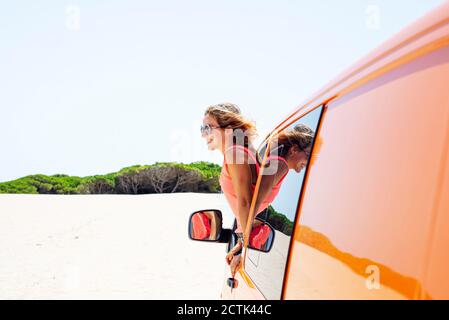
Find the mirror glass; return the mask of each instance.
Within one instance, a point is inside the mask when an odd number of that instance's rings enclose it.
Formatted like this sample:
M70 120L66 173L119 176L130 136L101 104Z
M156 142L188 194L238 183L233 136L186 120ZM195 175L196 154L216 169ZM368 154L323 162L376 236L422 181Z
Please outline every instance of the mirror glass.
M275 233L273 227L267 223L260 219L256 218L249 238L249 248L263 252L268 252L271 250L274 240Z
M190 217L189 222L189 235L190 239L194 240L207 241L218 241L220 238L222 230L222 215L221 211L217 210L202 210L193 213Z

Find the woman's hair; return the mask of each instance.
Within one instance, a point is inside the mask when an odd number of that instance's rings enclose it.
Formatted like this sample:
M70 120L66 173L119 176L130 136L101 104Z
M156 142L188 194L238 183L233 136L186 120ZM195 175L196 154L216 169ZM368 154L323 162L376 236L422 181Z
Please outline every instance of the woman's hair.
M277 138L277 154L282 157L286 158L285 157L292 146L297 145L301 150L305 150L311 147L313 140L314 136L314 132L311 128L306 125L302 124L298 124L292 128L287 129L278 134L275 138Z
M220 103L222 104L213 105L208 107L205 112L205 116L209 115L215 118L219 126L224 129L232 129L235 131L240 129L244 136L243 143L246 147L252 139L257 135L256 127L253 122L243 117L239 108L237 105L230 103ZM238 142L240 139L236 139L238 144Z

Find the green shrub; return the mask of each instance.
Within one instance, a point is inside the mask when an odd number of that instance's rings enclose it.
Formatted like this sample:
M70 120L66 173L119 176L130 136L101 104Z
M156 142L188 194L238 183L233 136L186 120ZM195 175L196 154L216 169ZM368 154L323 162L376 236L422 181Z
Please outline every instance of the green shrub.
M63 174L57 174L50 176L41 174L31 175L11 181L0 183L0 193L39 194L108 194L115 193L138 194L162 192L196 192L215 193L220 192L219 178L221 167L215 164L204 162L196 162L191 164L173 163L156 163L152 165L136 165L123 168L119 171L103 175L97 175L84 177L70 176ZM155 188L156 180L161 178L167 179L166 183L159 182L165 185L161 188Z
M267 209L267 213L268 219L266 219L273 227L275 229L289 236L291 236L293 229L293 222L288 219L284 214L278 212L271 206L270 205Z

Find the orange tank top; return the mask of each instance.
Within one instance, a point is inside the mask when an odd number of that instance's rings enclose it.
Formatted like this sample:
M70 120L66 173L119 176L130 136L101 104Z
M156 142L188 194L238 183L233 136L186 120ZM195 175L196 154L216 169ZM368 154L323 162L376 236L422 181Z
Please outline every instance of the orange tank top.
M235 232L243 232L241 226L239 219L238 211L238 207L237 196L233 186L231 177L227 169L226 161L224 161L223 164L220 177L220 185L223 192L233 212L236 217L237 223L237 228ZM266 209L274 200L279 192L282 183L288 173L288 170L287 172L272 189L262 202L259 207L258 212L259 213ZM255 156L248 148L239 145L235 145L226 150L233 149L239 149L245 152L251 158L253 162L256 166L256 174L259 175L260 170L260 166ZM267 160L274 160L274 159L282 161L287 164L286 160L284 158L277 156L269 156ZM252 184L252 188L253 194L255 189L255 184Z

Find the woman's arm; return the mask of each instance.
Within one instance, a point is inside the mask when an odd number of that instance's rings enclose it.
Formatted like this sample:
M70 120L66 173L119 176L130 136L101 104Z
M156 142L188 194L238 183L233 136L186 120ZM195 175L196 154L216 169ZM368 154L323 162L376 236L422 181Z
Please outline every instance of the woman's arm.
M256 201L255 208L255 214L259 213L259 209L262 203L274 187L278 182L289 170L287 166L284 162L277 160L271 160L270 165L274 165L277 169L274 174L270 174L262 175L261 183L260 184Z
M227 162L228 171L231 177L233 186L236 193L237 198L238 212L234 213L239 217L240 223L242 227L243 232L247 231L246 230L247 222L251 205L252 198L253 194L252 183L252 174L250 166L248 163L247 157L244 157L244 163L233 163L233 161Z

